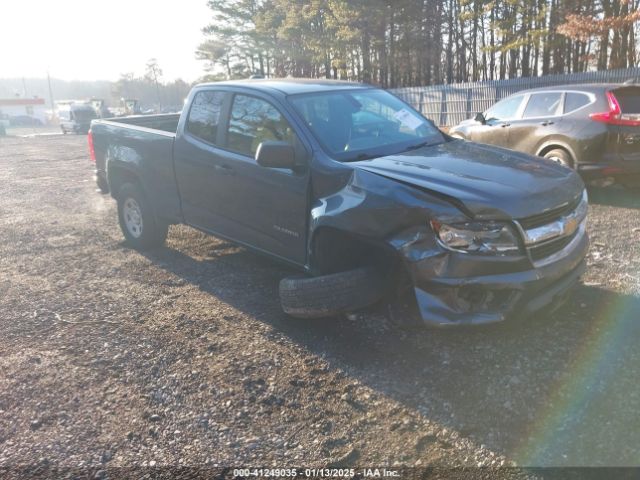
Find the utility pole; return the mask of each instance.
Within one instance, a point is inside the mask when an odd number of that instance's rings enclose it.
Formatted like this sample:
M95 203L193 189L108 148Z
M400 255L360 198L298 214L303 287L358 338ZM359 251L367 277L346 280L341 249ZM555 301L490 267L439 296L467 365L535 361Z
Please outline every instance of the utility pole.
M162 113L162 104L160 94L159 84L158 82L157 75L154 75L155 84L156 88L157 97L159 106L159 113Z

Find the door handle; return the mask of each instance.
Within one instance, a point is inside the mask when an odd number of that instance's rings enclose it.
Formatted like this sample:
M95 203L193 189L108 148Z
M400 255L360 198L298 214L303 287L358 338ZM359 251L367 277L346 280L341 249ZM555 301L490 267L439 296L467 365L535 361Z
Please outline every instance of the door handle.
M232 175L235 173L234 172L233 168L225 164L221 165L216 164L215 166L214 164L214 170L219 173L223 175Z
M555 123L552 121L544 121L540 123L542 124L540 125L545 126L552 125Z
M501 128L505 128L510 126L512 124L508 123L503 123L502 125L501 123Z

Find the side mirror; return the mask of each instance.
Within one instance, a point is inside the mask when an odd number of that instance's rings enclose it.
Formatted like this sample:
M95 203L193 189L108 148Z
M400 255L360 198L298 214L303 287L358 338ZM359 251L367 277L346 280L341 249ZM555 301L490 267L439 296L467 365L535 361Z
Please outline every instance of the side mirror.
M483 113L480 112L476 114L474 120L484 125L485 123L486 125L486 119L483 114Z
M297 166L295 160L295 151L293 146L285 142L279 141L265 141L260 143L256 152L255 157L256 162L260 165L267 168L284 168L293 169Z

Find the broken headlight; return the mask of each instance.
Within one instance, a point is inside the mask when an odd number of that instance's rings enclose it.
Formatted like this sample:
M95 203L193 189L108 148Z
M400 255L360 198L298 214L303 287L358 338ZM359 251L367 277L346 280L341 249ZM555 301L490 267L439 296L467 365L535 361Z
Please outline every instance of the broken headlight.
M500 255L516 254L520 251L517 235L511 225L499 222L472 222L456 224L446 224L431 220L431 225L442 246L451 250L473 253L502 254Z

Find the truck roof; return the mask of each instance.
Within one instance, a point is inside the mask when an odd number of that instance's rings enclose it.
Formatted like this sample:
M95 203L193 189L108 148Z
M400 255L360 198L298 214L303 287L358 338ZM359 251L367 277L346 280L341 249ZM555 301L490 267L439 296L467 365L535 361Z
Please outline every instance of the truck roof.
M240 86L262 91L277 90L285 94L311 93L327 91L338 89L348 89L371 88L371 86L363 83L335 80L311 79L249 79L243 80L215 82L200 84L196 87L211 86Z

